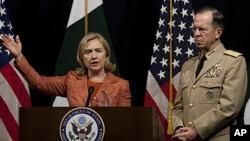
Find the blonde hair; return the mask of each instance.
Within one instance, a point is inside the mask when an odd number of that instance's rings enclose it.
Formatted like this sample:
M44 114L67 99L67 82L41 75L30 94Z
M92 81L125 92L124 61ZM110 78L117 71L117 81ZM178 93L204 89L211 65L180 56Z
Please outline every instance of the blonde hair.
M80 65L81 66L77 68L76 71L79 74L86 74L88 70L85 65L83 59L83 55L82 55L84 52L87 44L90 40L97 39L103 46L106 52L106 58L105 67L104 65L105 72L114 72L116 68L116 65L111 63L110 60L111 56L111 52L110 47L108 43L104 37L101 34L93 32L89 32L88 34L84 36L82 40L80 42L78 46L77 55L77 60Z

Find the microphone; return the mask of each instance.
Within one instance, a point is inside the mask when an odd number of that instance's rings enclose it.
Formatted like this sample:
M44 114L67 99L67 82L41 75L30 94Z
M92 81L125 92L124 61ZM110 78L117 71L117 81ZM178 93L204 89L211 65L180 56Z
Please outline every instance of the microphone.
M91 97L91 96L94 91L94 87L92 86L91 85L88 89L88 95L87 100L85 106L86 107L88 107Z

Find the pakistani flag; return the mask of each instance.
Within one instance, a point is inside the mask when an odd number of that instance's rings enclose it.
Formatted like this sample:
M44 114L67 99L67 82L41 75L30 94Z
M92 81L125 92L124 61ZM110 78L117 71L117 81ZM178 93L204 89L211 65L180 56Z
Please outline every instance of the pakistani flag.
M247 87L246 102L244 112L244 124L249 125L250 125L250 83L249 81ZM250 79L250 63L249 61L248 68L248 82Z
M69 70L75 70L78 66L77 60L76 57L78 45L81 39L84 37L85 33L85 29L87 29L87 32L97 32L101 34L105 37L109 44L111 48L112 55L111 57L111 61L112 63L116 63L116 61L109 33L108 28L105 17L103 7L103 1L101 0L74 0L72 6L67 26L67 29L65 33L63 44L60 51L57 62L55 71L56 75L62 75L66 74ZM64 107L69 106L67 99L62 97L56 97L53 102L53 107ZM119 74L118 66L115 73L119 76Z

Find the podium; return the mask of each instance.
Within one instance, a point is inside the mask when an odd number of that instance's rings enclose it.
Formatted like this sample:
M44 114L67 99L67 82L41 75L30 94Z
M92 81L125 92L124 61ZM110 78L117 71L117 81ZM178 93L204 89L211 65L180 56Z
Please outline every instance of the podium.
M103 141L164 141L164 131L162 127L161 123L155 110L151 107L92 107L90 108L100 115L105 125L105 133ZM60 124L64 116L72 109L75 107L35 107L27 108L21 107L19 117L19 135L20 141L61 141L59 130Z

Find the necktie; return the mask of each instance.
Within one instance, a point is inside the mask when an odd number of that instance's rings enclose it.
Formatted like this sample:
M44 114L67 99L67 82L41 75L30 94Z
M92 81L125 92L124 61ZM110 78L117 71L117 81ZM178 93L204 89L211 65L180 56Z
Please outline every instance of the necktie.
M198 66L196 72L196 77L197 77L201 70L203 66L205 59L206 61L206 56L204 56L206 55L202 56L202 58L201 58Z

